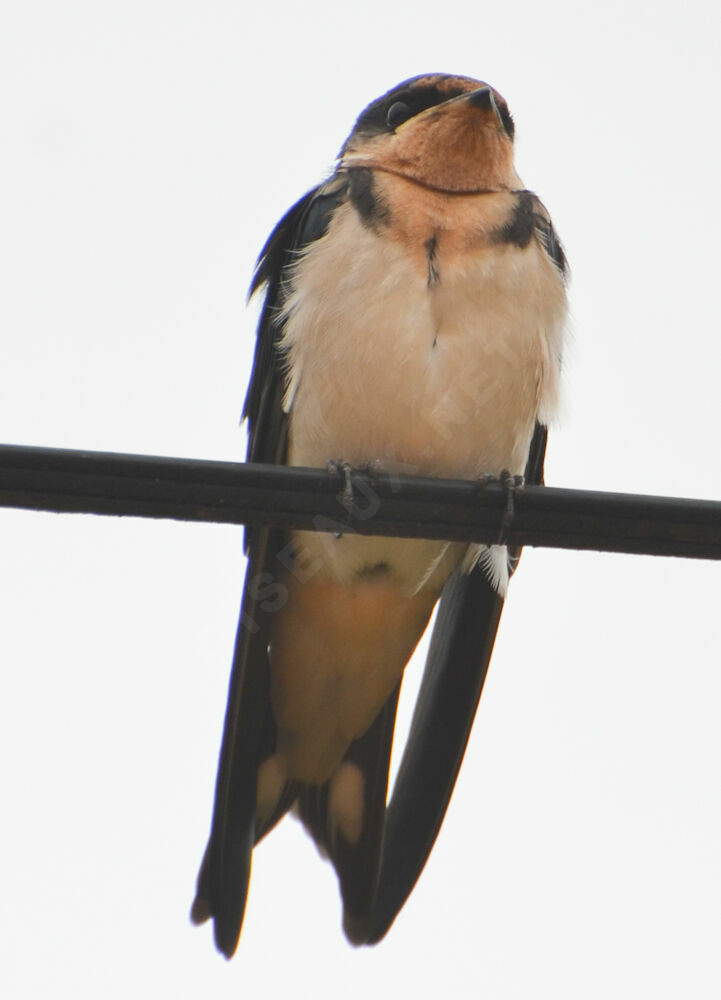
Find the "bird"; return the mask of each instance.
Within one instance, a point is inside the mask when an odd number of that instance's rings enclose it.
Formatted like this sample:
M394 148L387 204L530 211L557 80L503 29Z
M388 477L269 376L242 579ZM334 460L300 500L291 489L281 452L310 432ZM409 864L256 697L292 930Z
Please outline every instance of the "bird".
M567 313L566 256L542 201L523 185L514 165L514 121L502 95L488 84L466 76L432 73L405 80L364 108L343 145L331 175L292 206L275 227L259 255L249 294L264 293L244 414L248 429L248 462L326 468L343 476L352 494L351 469L469 479L497 478L514 488L542 481L548 426L557 411ZM229 959L236 950L244 917L253 847L291 809L336 869L343 903L343 929L351 945L375 944L385 936L419 878L443 821L475 716L508 585L521 551L502 543L488 545L260 527L246 529L247 568L221 746L211 830L190 915L195 924L213 919L216 947ZM388 772L402 672L439 605L410 731L389 801Z

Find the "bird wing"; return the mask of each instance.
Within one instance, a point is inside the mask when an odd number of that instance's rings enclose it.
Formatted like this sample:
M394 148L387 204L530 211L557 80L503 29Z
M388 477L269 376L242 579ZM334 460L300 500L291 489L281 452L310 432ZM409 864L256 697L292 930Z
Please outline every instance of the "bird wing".
M454 573L443 590L410 729L387 814L378 891L368 935L368 943L378 942L387 932L421 874L440 829L459 772L490 661L504 599L491 585L479 564L469 574ZM542 484L547 428L536 424L526 468L526 478L529 483ZM512 569L518 564L519 549L509 552Z
M454 573L443 589L409 734L386 815L382 856L377 895L366 938L369 944L383 939L410 894L428 858L443 821L460 768L483 687L503 607L503 599L490 584L480 564L467 574ZM534 195L530 229L565 282L568 272L566 255L545 209ZM525 468L526 483L543 485L547 427L536 423ZM514 572L521 555L521 547L509 550L510 571Z
M213 917L216 945L229 958L235 951L241 929L249 883L251 854L254 844L292 803L294 795L284 794L277 812L261 831L256 829L256 794L258 766L272 753L275 741L275 727L270 704L268 642L272 614L282 596L275 579L277 572L276 556L287 540L282 531L256 526L246 531L247 568L229 686L228 699L221 745L210 836L198 878L191 916L196 924ZM279 343L280 332L279 309L282 302L284 277L298 250L324 235L332 214L344 196L344 185L333 178L300 199L279 222L261 252L251 287L251 294L265 285L266 293L258 326L253 368L243 414L249 425L248 462L286 463L288 419L283 407L285 385Z

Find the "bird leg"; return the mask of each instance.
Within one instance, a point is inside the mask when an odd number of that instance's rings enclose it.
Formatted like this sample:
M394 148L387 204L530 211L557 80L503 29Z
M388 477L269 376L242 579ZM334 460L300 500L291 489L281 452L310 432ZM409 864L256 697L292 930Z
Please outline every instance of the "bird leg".
M525 486L525 477L522 475L512 475L507 469L501 471L500 482L503 487L506 494L506 506L501 521L500 530L497 544L502 545L506 543L508 532L513 523L515 515L515 498L519 496L523 493Z
M525 486L525 477L521 475L513 475L505 468L498 477L488 474L483 474L477 478L481 490L485 490L487 486L493 483L498 483L503 487L506 497L506 504L501 519L498 539L494 544L505 546L508 532L513 523L515 515L515 498L523 493Z
M344 483L344 487L342 493L338 494L337 498L347 512L349 521L352 513L354 502L354 494L351 476L352 470L351 464L344 460L334 460L332 459L327 462L326 466L329 477L333 479L337 479L342 476ZM343 535L343 531L336 531L332 533L336 539L340 539Z
M352 467L347 461L330 459L327 463L327 470L329 475L333 478L343 477L344 483L344 489L338 496L339 501L349 512L353 506L354 498L354 494L351 476L352 472Z

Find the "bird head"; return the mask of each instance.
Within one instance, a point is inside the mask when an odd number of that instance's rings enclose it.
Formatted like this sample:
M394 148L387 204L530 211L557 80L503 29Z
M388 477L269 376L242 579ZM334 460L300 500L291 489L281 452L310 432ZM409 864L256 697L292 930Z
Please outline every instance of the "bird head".
M483 82L463 76L434 74L415 77L400 84L370 104L358 118L339 155L339 167L363 166L399 175L435 190L452 193L474 193L511 190L522 187L513 163L514 124L505 101L499 93Z

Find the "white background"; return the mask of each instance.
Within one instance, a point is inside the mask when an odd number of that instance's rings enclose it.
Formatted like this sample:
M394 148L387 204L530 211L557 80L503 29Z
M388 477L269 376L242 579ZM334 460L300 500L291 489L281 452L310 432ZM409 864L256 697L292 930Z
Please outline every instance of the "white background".
M208 826L243 566L241 529L0 510L0 866L0 991L4 997L390 997L717 998L721 992L720 567L702 562L527 550L511 590L479 715L448 817L424 875L387 939L375 949L352 950L342 938L336 878L294 821L287 820L257 851L242 944L230 965L215 953L208 928L191 928L187 915ZM101 2L5 0L0 9L0 441L218 459L242 459L245 439L237 424L251 357L255 317L243 300L257 250L283 210L331 169L334 155L363 105L408 75L439 70L485 78L505 95L516 118L519 173L549 207L572 264L573 341L568 355L563 416L550 441L546 480L555 485L713 498L721 497L719 368L721 364L718 12L708 0L677 4L640 2L380 3Z

